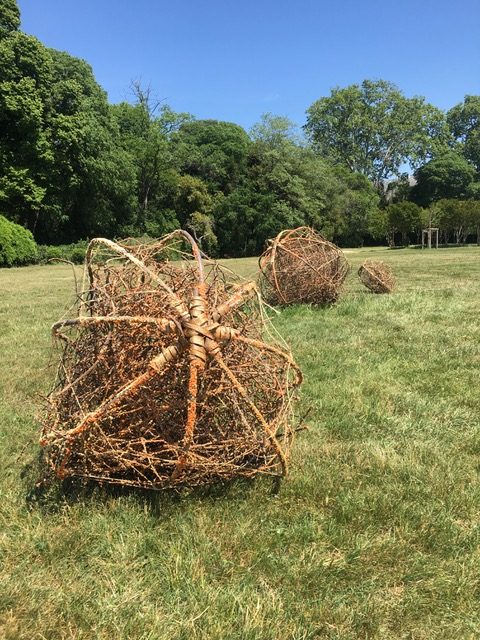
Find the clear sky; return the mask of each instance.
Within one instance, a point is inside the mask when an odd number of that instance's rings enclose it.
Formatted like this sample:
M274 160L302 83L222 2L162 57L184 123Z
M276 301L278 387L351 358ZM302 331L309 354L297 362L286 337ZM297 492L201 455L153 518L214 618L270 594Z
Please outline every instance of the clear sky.
M439 108L448 109L462 100L465 94L480 94L480 0L289 0L19 0L23 30L36 36L46 45L85 59L92 65L97 81L107 90L111 103L133 98L128 87L135 78L151 86L153 93L178 111L189 111L199 118L212 118L232 121L248 128L266 111L288 116L299 125L304 124L306 108L316 99L329 94L331 88L361 82L364 78L392 80L407 96L422 95Z

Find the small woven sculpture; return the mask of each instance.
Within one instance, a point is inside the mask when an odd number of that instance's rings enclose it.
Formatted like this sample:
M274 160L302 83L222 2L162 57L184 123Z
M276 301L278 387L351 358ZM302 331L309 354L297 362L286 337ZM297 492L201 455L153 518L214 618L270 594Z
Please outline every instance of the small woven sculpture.
M319 305L335 302L340 294L341 287L349 270L349 266L343 252L335 245L307 226L291 230L286 230L279 233L259 259L260 277L260 288L263 296L268 303L275 305L286 305L294 303L309 303Z
M391 268L385 263L381 261L366 260L360 267L358 271L358 275L362 283L373 292L378 294L385 293L390 293L393 289L395 285L395 280Z
M252 476L258 473L285 475L292 436L291 399L302 377L289 352L275 342L254 283L241 283L231 272L210 261L204 263L198 247L189 234L179 230L161 240L145 244L119 244L103 239L92 240L86 254L84 285L76 318L57 321L52 330L63 346L56 387L49 397L49 408L41 443L46 449L47 459L59 477L78 476L113 483L157 489L181 485L197 485L238 476Z

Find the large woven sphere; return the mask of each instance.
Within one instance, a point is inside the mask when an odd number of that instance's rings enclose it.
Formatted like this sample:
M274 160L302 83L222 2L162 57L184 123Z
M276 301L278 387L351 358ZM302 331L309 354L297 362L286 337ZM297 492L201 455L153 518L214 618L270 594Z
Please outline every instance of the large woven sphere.
M393 289L395 285L395 280L390 266L381 261L366 260L360 267L358 271L358 274L361 281L368 289L377 294L384 293L390 293Z
M260 274L260 286L262 294L269 304L278 305L287 305L297 303L307 303L319 305L335 302L340 294L341 288L349 269L348 263L342 251L334 244L328 241L312 229L307 227L301 227L296 229L283 231L272 241L259 260Z
M212 261L204 261L194 240L184 232L176 232L161 240L145 244L117 243L101 239L92 240L87 251L83 291L73 317L57 322L52 329L60 347L60 361L55 389L51 392L42 441L48 460L59 477L83 477L105 482L159 489L181 485L191 486L239 476L285 474L292 435L292 396L302 377L285 344L280 342L267 321L254 283L241 281Z

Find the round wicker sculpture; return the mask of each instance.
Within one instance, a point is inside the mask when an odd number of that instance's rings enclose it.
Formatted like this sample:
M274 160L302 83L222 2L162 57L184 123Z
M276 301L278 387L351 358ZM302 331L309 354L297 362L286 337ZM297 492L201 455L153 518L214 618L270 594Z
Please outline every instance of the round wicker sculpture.
M60 478L75 476L124 485L158 489L182 485L191 486L239 476L252 476L259 473L285 475L292 436L292 396L302 377L288 350L273 335L254 283L242 281L216 263L204 260L194 240L185 231L177 231L161 240L146 244L116 243L101 238L92 240L87 250L83 288L74 318L58 321L52 331L62 350L56 385L49 397L49 408L41 442L45 448L47 460Z
M319 305L335 302L340 294L341 287L349 270L349 266L343 252L335 245L307 226L294 229L282 231L270 244L259 260L261 293L267 302L274 305L286 305L296 303L307 303Z
M360 267L358 271L358 275L362 283L373 292L378 294L385 293L390 293L393 289L395 285L395 280L391 268L385 263L381 261L366 260Z

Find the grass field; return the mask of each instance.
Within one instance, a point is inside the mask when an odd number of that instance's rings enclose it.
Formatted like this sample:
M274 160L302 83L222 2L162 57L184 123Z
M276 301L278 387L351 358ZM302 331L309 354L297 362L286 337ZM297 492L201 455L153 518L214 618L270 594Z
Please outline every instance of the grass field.
M306 375L300 410L310 407L309 430L298 434L290 473L276 496L268 479L184 495L135 493L117 494L100 490L52 505L35 505L25 500L32 481L20 475L37 451L39 394L47 391L54 372L47 367L51 345L49 326L62 315L73 291L71 272L65 265L0 271L0 567L0 639L190 640L437 639L478 639L480 632L480 247L434 251L369 249L347 251L353 269L338 305L324 309L300 307L286 309L274 320ZM376 296L362 289L354 272L363 259L375 256L391 263L399 283L394 295ZM228 265L247 276L255 272L255 260L237 260Z

